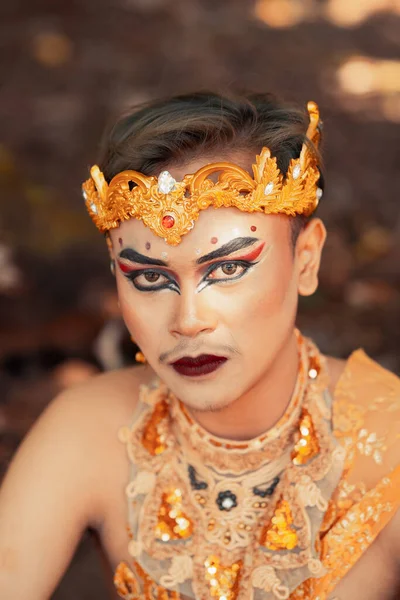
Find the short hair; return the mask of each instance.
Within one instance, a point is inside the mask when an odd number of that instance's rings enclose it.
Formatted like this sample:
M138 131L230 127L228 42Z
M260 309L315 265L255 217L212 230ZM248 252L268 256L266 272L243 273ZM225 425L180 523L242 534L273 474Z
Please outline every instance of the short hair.
M291 159L299 157L303 143L313 144L305 137L310 118L305 111L284 103L272 94L221 94L210 92L198 92L151 101L137 106L123 114L104 136L99 162L99 166L108 182L119 172L131 169L147 175L154 175L171 165L180 166L202 156L218 157L234 153L248 153L253 160L263 147L268 147L277 160L280 171L286 175ZM309 218L302 215L291 218L291 238L294 248L298 237ZM318 185L323 190L324 184L322 173ZM321 159L318 150L314 149L321 165Z

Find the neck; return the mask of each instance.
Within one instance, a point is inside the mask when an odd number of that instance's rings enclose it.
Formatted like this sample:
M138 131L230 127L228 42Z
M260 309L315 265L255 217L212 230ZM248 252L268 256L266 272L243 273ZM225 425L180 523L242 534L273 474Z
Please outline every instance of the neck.
M259 380L243 395L229 405L217 411L201 411L191 410L194 419L211 434L216 436L234 440L246 440L256 437L269 430L280 418L284 413L291 399L296 383L299 364L299 357L296 336L293 332L272 363Z

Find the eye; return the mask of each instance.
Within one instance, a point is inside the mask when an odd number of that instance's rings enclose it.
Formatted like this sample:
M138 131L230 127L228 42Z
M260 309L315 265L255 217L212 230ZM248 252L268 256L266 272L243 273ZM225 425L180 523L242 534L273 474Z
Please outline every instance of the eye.
M126 276L139 291L149 292L158 291L164 289L170 289L179 292L179 287L174 279L167 273L159 271L156 269L141 269L129 272Z
M134 283L139 286L144 287L152 287L145 284L162 284L168 281L166 277L160 273L156 271L152 271L148 270L139 274L134 277Z
M237 271L239 267L240 266L234 263L227 263L221 266L221 270L224 274L229 276L230 275L236 274Z
M148 282L153 283L157 282L160 278L161 277L160 273L158 273L153 271L149 271L145 273L144 272L143 276Z
M223 280L236 279L242 276L248 269L251 266L246 264L241 264L237 262L226 262L219 265L209 272L207 279L218 280Z

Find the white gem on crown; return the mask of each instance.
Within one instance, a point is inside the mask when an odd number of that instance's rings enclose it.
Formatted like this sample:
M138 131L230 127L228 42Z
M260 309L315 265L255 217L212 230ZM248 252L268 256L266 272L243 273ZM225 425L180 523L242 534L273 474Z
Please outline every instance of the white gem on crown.
M273 191L274 187L274 186L273 182L269 182L265 187L264 192L265 195L268 195Z
M318 201L320 200L323 194L323 190L321 188L317 188L316 195Z
M299 177L301 172L301 168L299 164L298 164L294 166L293 173L292 175L295 180Z
M165 171L161 172L158 178L158 190L160 193L167 194L174 190L176 186L176 181L168 171Z
M97 208L95 204L93 203L91 203L90 206L91 211L95 214L97 214Z
M87 194L85 190L83 190L82 193L83 197L86 203L87 198Z

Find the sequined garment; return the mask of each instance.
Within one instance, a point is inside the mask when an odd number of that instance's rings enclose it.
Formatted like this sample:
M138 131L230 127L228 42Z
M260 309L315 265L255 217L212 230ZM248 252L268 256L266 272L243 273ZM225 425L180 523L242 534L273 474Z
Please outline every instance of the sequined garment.
M119 595L127 600L155 600L189 598L199 600L275 600L326 599L340 580L372 542L393 515L400 502L400 440L398 435L400 420L400 383L397 377L384 370L359 350L351 354L331 402L325 361L311 341L299 336L300 369L295 391L287 409L277 424L265 434L247 442L234 442L210 435L192 419L181 403L161 385L142 388L138 410L132 427L122 427L119 438L125 443L132 466L131 480L126 488L129 510L129 544L130 564L121 563L116 570L115 583Z

